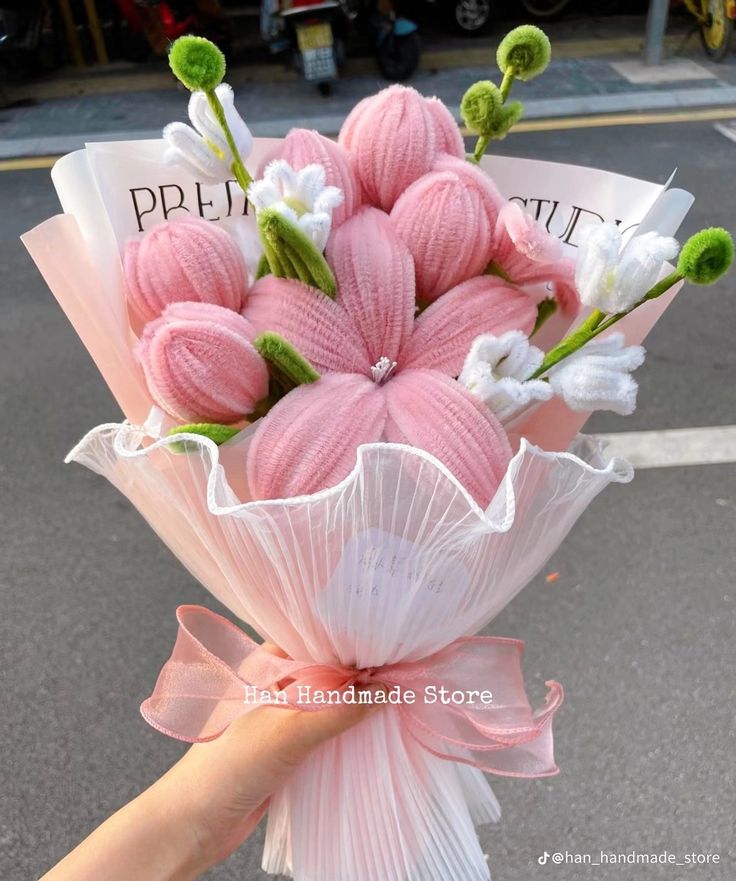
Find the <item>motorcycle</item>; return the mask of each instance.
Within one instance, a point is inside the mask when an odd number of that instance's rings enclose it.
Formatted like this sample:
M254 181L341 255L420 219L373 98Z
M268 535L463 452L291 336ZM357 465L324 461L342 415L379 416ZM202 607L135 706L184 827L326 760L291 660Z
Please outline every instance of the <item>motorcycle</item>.
M286 51L291 53L295 69L299 71L307 82L314 83L322 95L329 95L345 61L347 43L351 27L356 22L369 28L372 33L378 65L384 77L393 80L409 79L418 66L420 54L420 43L416 25L407 19L397 15L391 0L380 0L374 5L363 0L281 0L266 0L262 7L261 29L273 52Z

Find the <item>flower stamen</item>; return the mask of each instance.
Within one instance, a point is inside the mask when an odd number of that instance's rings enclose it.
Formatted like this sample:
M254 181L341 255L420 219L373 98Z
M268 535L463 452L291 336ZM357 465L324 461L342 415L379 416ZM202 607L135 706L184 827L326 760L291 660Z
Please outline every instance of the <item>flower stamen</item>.
M397 365L397 361L391 361L387 356L382 356L375 365L370 368L373 381L380 385L386 382L393 373Z

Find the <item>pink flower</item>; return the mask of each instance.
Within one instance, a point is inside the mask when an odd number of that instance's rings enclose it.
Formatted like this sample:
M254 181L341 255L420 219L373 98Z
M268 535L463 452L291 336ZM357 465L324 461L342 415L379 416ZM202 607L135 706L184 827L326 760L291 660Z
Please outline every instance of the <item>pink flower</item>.
M367 201L387 211L391 209L399 196L408 186L430 170L439 154L450 153L457 157L465 157L464 145L458 126L445 106L438 99L426 99L413 89L399 85L393 85L356 105L343 124L338 141L351 154Z
M575 284L575 261L562 256L562 246L558 239L522 210L517 203L509 202L499 211L491 247L492 263L502 276L519 286L541 285L536 301L543 299L547 294L541 284L550 285L563 314L574 316L580 311L580 300Z
M241 421L268 392L268 372L264 361L251 344L256 334L250 322L237 313L217 305L198 303L175 303L166 308L161 317L147 324L137 347L136 353L142 365L151 395L162 409L183 422L206 422L229 423Z
M352 158L342 146L314 131L303 129L292 129L280 145L275 157L286 161L294 170L298 171L312 164L317 164L325 168L325 184L341 189L344 197L343 203L332 211L332 229L337 228L341 223L355 212L362 202L361 186L356 175Z
M262 421L248 452L248 479L252 492L259 498L284 497L314 492L339 481L353 468L358 445L382 440L418 446L437 456L480 503L487 506L512 455L505 433L492 413L452 378L459 373L472 341L479 333L519 329L530 333L537 313L531 300L490 275L473 279L451 290L414 320L415 289L413 260L384 213L365 207L334 232L326 252L339 285L336 301L297 281L265 276L253 286L245 312L259 331L274 330L292 342L323 375L318 382L298 388L280 401Z
M210 303L236 311L240 311L247 288L247 271L242 255L227 232L211 222L193 216L159 223L140 238L131 240L126 247L123 260L128 299L141 319L147 321L157 318L169 304L183 301Z
M504 202L489 177L466 161L443 155L435 164L435 170L419 179L401 195L391 212L391 217L398 235L407 245L414 259L416 269L418 296L432 301L453 286L483 272L487 266L499 209Z

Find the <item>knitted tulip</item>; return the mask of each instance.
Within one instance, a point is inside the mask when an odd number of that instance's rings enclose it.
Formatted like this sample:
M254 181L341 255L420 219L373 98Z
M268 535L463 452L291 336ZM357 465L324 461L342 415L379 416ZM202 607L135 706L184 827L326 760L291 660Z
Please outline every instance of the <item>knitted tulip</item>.
M487 265L499 207L504 202L490 179L481 171L465 161L444 155L435 163L435 170L416 181L398 200L390 215L397 233L406 244L415 260L418 296L432 301L453 286L483 272Z
M157 318L169 304L183 301L209 303L239 312L247 289L247 271L242 255L227 232L210 222L192 216L164 222L150 229L140 238L131 240L126 247L123 260L128 299L136 313L146 322Z
M353 214L362 202L361 186L356 175L352 159L343 147L315 131L303 129L292 129L280 145L276 157L285 160L294 170L298 171L310 165L317 164L325 169L325 184L341 189L344 198L343 202L332 211L332 228L336 228L346 219Z
M268 391L268 372L264 361L251 344L256 334L251 324L239 314L217 305L187 302L169 305L159 318L146 325L136 353L142 365L151 395L158 405L169 414L185 422L204 422L227 423L237 422L251 412Z
M413 89L398 85L393 85L374 96L360 102L348 116L340 132L339 142L351 155L367 201L389 212L403 191L420 177L428 172L439 155L447 152L459 158L464 157L464 146L458 127L448 110L436 99L426 99Z
M326 251L339 285L336 301L293 279L265 277L254 284L244 311L255 327L274 330L291 341L323 377L316 382L300 387L282 399L262 422L248 450L249 487L258 498L276 498L314 492L339 481L351 471L359 444L384 440L418 446L438 457L481 504L487 505L505 471L511 453L508 441L494 414L452 378L459 373L473 339L481 332L500 333L517 328L529 334L537 314L530 299L493 276L478 277L456 287L414 319L415 290L413 261L385 213L365 207L334 232Z
M521 209L517 203L508 202L501 208L495 225L490 253L491 259L491 269L515 285L533 289L529 291L537 302L549 296L550 285L562 313L573 317L580 311L580 299L575 282L575 263L572 259L564 257L561 242Z

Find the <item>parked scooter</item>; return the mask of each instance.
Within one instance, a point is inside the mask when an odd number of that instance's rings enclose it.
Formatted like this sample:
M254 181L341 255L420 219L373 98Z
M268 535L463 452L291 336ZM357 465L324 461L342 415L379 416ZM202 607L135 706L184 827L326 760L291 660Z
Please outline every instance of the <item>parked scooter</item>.
M261 17L261 29L273 52L289 51L294 65L307 82L314 83L323 95L329 95L345 60L348 37L352 26L369 28L372 34L379 68L385 77L392 80L405 80L413 74L419 62L420 44L416 24L396 14L392 0L310 0L264 0Z

